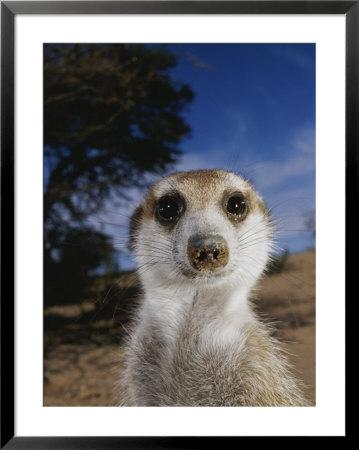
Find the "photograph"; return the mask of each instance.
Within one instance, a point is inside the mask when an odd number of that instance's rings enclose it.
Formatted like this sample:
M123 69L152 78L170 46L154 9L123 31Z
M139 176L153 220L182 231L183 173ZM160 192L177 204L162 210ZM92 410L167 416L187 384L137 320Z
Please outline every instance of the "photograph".
M352 205L357 203L359 68L358 60L359 2L217 1L105 1L1 2L1 348L1 398L0 449L207 448L253 437L347 437L346 320L354 277L353 252L357 238L357 226L352 217Z
M43 49L43 407L103 406L215 406L292 407L316 405L316 43L85 43L44 42Z

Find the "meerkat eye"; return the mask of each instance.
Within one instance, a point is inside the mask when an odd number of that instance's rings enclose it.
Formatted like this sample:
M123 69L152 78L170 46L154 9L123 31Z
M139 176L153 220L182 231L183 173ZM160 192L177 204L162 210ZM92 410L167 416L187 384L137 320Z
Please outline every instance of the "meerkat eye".
M157 205L156 212L158 217L160 221L169 222L173 222L177 218L178 218L181 213L183 209L183 205L180 199L176 197L166 196L159 200Z
M245 200L243 196L239 194L233 194L228 200L226 205L226 209L228 213L232 215L237 217L241 216L245 213L247 209L247 205Z

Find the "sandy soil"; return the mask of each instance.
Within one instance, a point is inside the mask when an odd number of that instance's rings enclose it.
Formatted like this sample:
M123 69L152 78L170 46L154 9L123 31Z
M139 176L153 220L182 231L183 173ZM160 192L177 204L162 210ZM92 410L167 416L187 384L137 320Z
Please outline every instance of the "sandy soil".
M282 273L274 275L263 280L260 290L257 294L258 298L255 302L261 315L275 325L276 331L275 335L286 344L289 353L289 357L297 375L305 383L307 396L313 405L315 404L315 318L315 250L291 256L288 261L288 269Z
M121 339L127 316L121 312L112 313L110 318L95 317L90 323L83 324L79 318L83 314L89 314L93 308L91 304L83 307L52 308L45 312L46 318L57 319L57 325L50 331L45 332L44 389L44 406L114 406L116 397L114 386L121 370L117 362L121 349ZM306 393L312 404L315 405L315 251L310 251L289 257L286 269L281 273L264 278L254 300L257 311L265 320L275 324L275 335L281 340L285 342L290 354L290 359L298 376L302 379L307 387ZM111 309L118 307L109 305Z

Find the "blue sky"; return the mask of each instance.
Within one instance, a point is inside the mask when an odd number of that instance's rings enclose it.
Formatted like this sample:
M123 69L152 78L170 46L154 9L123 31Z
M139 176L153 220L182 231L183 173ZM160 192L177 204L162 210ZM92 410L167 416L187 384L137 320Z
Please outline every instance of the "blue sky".
M272 214L277 223L277 239L279 248L288 249L293 253L305 250L315 245L314 239L305 226L306 214L315 209L315 44L186 44L169 46L178 56L179 65L171 71L171 76L179 81L189 83L196 95L194 101L184 115L192 128L192 134L180 144L183 154L178 164L169 171L215 168L221 168L241 173L248 178L261 193L268 207L272 208ZM114 236L117 243L125 237L128 217L143 193L133 190L131 202L124 206L123 212L107 212L108 222L120 222L118 227L107 226L104 230ZM121 255L120 260L123 269L132 268L133 264L129 255Z

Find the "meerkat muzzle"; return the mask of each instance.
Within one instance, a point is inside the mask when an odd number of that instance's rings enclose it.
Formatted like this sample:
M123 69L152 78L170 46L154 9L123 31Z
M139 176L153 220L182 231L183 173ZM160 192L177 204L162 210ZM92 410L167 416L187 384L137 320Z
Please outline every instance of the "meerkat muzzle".
M214 271L222 269L228 263L229 255L229 250L226 241L220 235L211 235L207 236L199 235L195 235L189 238L187 252L190 264L198 271Z

